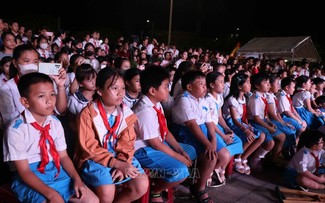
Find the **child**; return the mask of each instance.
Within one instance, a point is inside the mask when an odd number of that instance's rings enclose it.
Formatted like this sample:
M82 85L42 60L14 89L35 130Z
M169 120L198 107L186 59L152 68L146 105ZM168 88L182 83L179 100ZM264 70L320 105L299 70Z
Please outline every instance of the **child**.
M10 123L4 137L4 160L13 164L15 170L13 178L12 189L21 202L35 202L39 203L44 202L68 202L68 200L72 202L98 202L98 199L92 191L85 186L74 167L74 166L67 154L63 128L60 122L56 117L52 116L56 101L56 96L51 78L45 74L39 73L30 73L21 77L18 83L18 87L21 98L20 100L25 109L21 114Z
M204 98L206 94L206 83L205 74L200 71L188 71L182 77L181 82L184 92L176 98L172 111L172 119L175 125L175 132L179 135L178 137L179 141L191 145L196 149L198 163L198 171L200 175L197 179L196 183L190 187L191 193L201 202L213 202L211 198L206 191L206 183L214 169L217 160L216 153L217 149L215 131L215 125L212 121L208 103Z
M295 147L298 142L299 136L305 129L298 123L293 119L291 118L285 117L287 116L282 117L278 110L279 106L279 102L275 94L279 92L280 87L279 86L279 78L276 74L272 74L270 77L270 81L271 87L269 93L267 94L268 108L268 114L272 123L274 123L278 129L282 131L286 136L285 144L284 148L286 148ZM280 162L277 163L281 164Z
M236 73L236 69L234 68L229 68L231 69L226 69L225 72L225 85L224 90L222 94L223 98L227 97L229 93L230 89L231 80L232 78Z
M96 81L97 73L90 64L82 64L76 68L76 76L75 76L77 83L78 81L79 88L76 92L68 97L68 104L69 112L73 114L74 115L78 115L81 111L89 102L93 100L93 96L95 92L96 88Z
M272 162L275 162L279 155L282 149L283 143L285 139L285 134L280 131L280 130L276 128L275 124L270 121L268 115L268 104L267 100L266 95L270 88L269 77L267 74L262 73L258 73L251 77L251 81L253 88L255 91L248 101L248 118L249 122L252 126L258 130L262 131L266 137L260 149L255 152L258 157L253 160L254 164L252 164L254 168L258 166L258 162L260 162L260 158L264 158L264 157L269 151L273 149L272 156Z
M207 83L208 93L204 98L208 101L212 119L215 125L215 130L217 142L218 150L217 152L218 156L218 160L214 171L217 176L220 177L220 182L225 184L225 169L230 160L233 155L237 156L243 152L242 142L237 135L233 133L233 131L229 128L224 119L221 110L224 102L222 94L224 90L224 77L221 73L217 72L212 72L207 74L206 79Z
M8 56L6 56L2 58L0 62L0 87L6 83L10 78L9 72L9 68L12 60L12 57Z
M17 87L17 83L20 77L25 74L31 72L36 72L38 69L39 56L37 51L31 45L25 44L17 46L14 50L13 59L11 64L10 71L15 73L9 81L0 88L0 113L2 116L5 126L7 126L11 120L18 116L25 108L20 102L20 95ZM65 112L67 108L67 100L65 92L64 85L66 78L66 71L62 67L59 71L59 75L52 75L50 76L56 85L55 89L57 93L57 98L55 113L61 114Z
M174 65L169 65L165 68L168 70L170 76L169 81L170 81L169 84L169 91L170 93L171 89L173 82L174 76L177 69L177 68L174 67Z
M243 148L244 152L235 156L235 163L234 167L237 172L242 173L249 175L251 171L250 167L247 160L249 156L253 154L256 150L263 142L265 139L265 134L258 131L248 124L247 116L246 99L245 94L250 92L251 88L250 80L249 76L243 73L239 73L234 75L231 82L229 95L224 99L226 99L223 110L224 116L228 125L240 138L243 144Z
M325 116L325 95L320 95L322 96L318 96L315 100L315 101L317 105L319 110L321 111L323 116Z
M312 129L316 129L321 126L324 125L324 121L321 116L322 116L320 111L318 111L314 110L311 106L310 97L311 99L311 93L309 92L311 85L311 79L304 75L302 75L295 79L296 85L296 90L293 96L292 97L292 103L298 113L302 119L306 121L308 127Z
M77 120L78 138L79 140L77 145L74 159L80 171L82 177L86 184L94 188L94 190L101 202L131 202L141 197L147 191L148 185L148 180L138 161L133 157L134 153L134 143L135 139L134 124L138 118L127 106L122 104L123 99L125 92L125 85L122 75L114 69L108 67L100 70L97 76L96 83L98 98L88 104L81 112ZM115 185L123 183L126 182L121 192L115 196L116 189Z
M320 160L325 158L324 143L324 134L316 130L309 129L302 133L299 141L297 153L291 159L284 174L285 180L289 186L294 188L298 187L303 190L308 191L308 189L325 189L325 176L319 174Z
M168 129L162 106L159 102L168 100L169 94L168 88L169 80L169 75L167 71L158 66L153 66L148 68L141 73L141 88L143 95L136 105L132 109L138 117L138 120L135 126L135 130L137 134L136 149L135 156L139 161L143 167L151 169L152 172L158 176L164 178L157 178L153 179L154 184L151 188L150 196L152 202L162 202L161 192L177 185L184 181L189 175L188 167L192 166L192 162L196 157L195 149L191 145L178 143Z
M140 99L141 95L140 76L141 70L140 70L136 68L132 68L127 70L126 70L124 74L124 79L126 88L126 92L124 97L123 99L123 103L127 105L130 108Z

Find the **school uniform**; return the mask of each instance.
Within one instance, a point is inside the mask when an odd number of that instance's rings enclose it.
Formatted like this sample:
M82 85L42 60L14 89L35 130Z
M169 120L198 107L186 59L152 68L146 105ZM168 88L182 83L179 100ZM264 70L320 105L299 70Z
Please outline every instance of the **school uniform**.
M320 171L321 172L319 167L322 165L322 160L324 160L325 156L325 152L323 149L317 152L312 152L309 148L303 147L301 149L297 151L290 161L284 173L284 178L286 183L291 187L297 187L298 185L296 181L296 179L299 173L302 173L308 171L317 175Z
M204 136L208 139L208 133L207 128L205 122L212 122L211 113L209 109L209 104L206 99L202 98L197 99L187 91L185 91L178 97L177 97L172 108L172 119L174 124L173 129L173 135L177 135L178 141L184 143L192 145L195 149L198 156L206 150L203 145L197 140L188 127L186 127L185 122L191 120L195 120L197 124L203 132ZM220 141L217 146L217 151L221 150L224 146Z
M218 124L219 110L220 112L224 102L223 96L219 93L216 99L212 94L208 93L205 98L208 102L212 120L219 130L225 134L225 130L223 129L221 125ZM230 156L243 153L243 147L241 139L234 133L233 139L232 143L228 145L223 139L220 135L216 134L217 141L217 145L221 144L224 147L226 147L230 154Z
M104 109L103 105L100 100L97 100L89 103L81 112L77 124L79 134L78 138L79 142L76 148L74 160L80 172L80 175L86 184L96 187L109 184L119 184L131 179L126 177L124 180L117 182L113 182L111 174L114 164L116 160L124 161L129 163L136 167L140 173L145 173L134 156L134 143L135 139L134 124L137 119L136 115L127 106L122 104L111 114L107 114ZM110 129L106 126L109 125Z
M68 96L68 106L69 112L70 112L74 115L78 115L81 111L90 101L84 97L81 91L79 89L77 92L73 94Z
M135 142L135 147L136 149L135 156L140 163L143 167L151 169L155 173L161 177L167 182L177 182L189 176L188 168L185 164L171 156L161 151L157 150L153 148L148 144L148 140L158 138L162 143L171 148L166 141L167 131L162 134L161 127L162 127L159 122L159 116L155 109L161 110L161 113L164 114L162 106L159 101L155 106L146 95L143 95L137 103L132 109L136 115L137 115L138 119L135 125L135 131L137 135L137 139ZM195 150L191 145L187 144L179 143L180 145L193 161L196 157L196 153ZM164 119L166 128L164 129L168 130L165 117L160 119Z
M307 99L311 99L311 93L301 88L298 88L296 93L293 95L292 100L292 104L302 119L306 121L308 127L314 129L316 129L321 126L325 124L322 118L320 117L318 117L306 109L304 105L304 101Z
M1 72L0 77L0 87L4 85L8 80L3 72L2 74Z
M127 91L125 91L125 95L123 99L123 103L129 107L130 108L132 108L135 104L140 98L141 97L141 93L138 94L137 98L133 98L129 95Z
M40 49L41 48L37 49L38 54L39 52L40 57L44 58L45 59L46 59L50 57L50 52L46 50Z
M223 114L226 122L229 127L241 140L244 143L248 142L247 137L243 130L242 130L236 125L234 123L230 113L230 107L234 107L236 111L237 118L236 118L239 123L247 128L251 126L249 126L245 123L242 121L245 113L247 115L247 111L245 112L246 104L246 99L244 96L243 99L236 99L235 97L231 96L226 101L223 107ZM260 136L260 132L256 129L252 127L253 129L254 136L255 138L259 138Z
M46 199L43 195L37 192L24 183L22 179L19 176L14 166L10 161L27 160L31 171L47 185L57 191L67 203L70 197L74 194L73 185L71 179L62 167L55 164L56 160L50 151L50 143L48 137L46 142L47 148L47 153L49 161L42 170L41 165L42 156L40 145L40 140L43 135L33 125L36 121L30 111L27 109L16 118L10 122L4 136L4 146L3 144L4 161L9 162L13 171L13 182L11 188L21 202L34 202L39 203L45 201ZM67 146L65 140L63 128L60 121L54 116L47 116L47 117L42 127L50 125L49 134L53 140L57 152L66 150Z
M225 82L224 89L224 90L222 94L223 98L226 98L230 92L230 82Z
M265 141L263 142L268 142L274 139L272 138L276 136L277 136L282 133L279 129L276 129L275 133L272 133L264 127L258 124L253 120L253 116L257 116L263 120L265 123L267 120L267 113L268 109L266 95L267 94L256 91L253 94L248 101L248 110L247 108L248 116L248 120L251 125L258 130L262 132L266 135Z
M278 129L283 132L286 136L286 140L284 144L284 146L291 146L296 144L296 131L303 127L293 119L288 117L283 121L290 124L290 126L283 124L276 120L272 118L270 118L271 122L275 124ZM274 110L274 114L277 115L278 115L278 109L279 103L276 96L272 93L266 93L266 97L268 102L268 105L272 105ZM291 127L292 125L292 129Z

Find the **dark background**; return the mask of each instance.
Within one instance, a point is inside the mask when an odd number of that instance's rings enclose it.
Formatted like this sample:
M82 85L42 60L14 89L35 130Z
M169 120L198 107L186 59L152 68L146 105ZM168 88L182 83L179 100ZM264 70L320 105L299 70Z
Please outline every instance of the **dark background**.
M201 45L206 48L229 50L233 48L237 42L244 44L252 38L258 37L310 36L323 59L325 45L324 28L324 8L319 0L301 1L278 1L244 0L240 1L234 0L174 0L173 8L172 37L171 41L180 47ZM113 42L119 34L128 37L134 34L140 38L146 36L157 37L159 41L167 42L169 19L170 0L134 0L104 1L94 0L87 2L71 2L59 0L55 1L46 1L2 2L0 15L5 21L15 20L27 28L31 27L35 33L39 27L45 25L55 32L59 27L68 30L71 35L83 35L94 30L100 30L101 37L108 36Z

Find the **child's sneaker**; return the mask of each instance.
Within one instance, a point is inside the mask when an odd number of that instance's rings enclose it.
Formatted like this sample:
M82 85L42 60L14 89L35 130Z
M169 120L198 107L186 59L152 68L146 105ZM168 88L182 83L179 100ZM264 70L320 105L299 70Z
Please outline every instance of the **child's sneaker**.
M298 188L303 191L308 192L309 191L308 188L307 188L303 186L299 185Z

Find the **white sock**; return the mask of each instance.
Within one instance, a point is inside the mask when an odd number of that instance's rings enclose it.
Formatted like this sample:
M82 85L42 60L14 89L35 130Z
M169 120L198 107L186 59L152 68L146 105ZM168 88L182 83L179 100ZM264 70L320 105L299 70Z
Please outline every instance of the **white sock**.
M254 157L257 158L262 159L260 158L265 158L265 156L269 151L266 150L261 147L260 147L256 150L255 155Z

